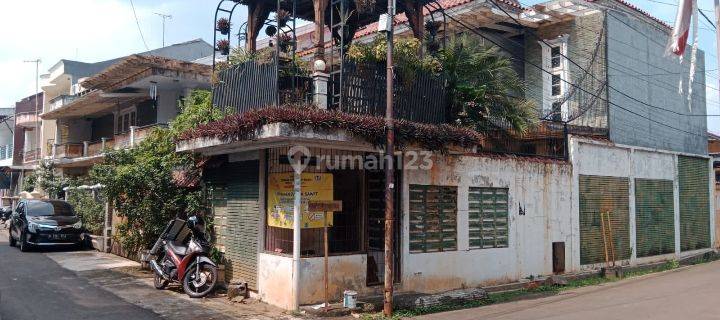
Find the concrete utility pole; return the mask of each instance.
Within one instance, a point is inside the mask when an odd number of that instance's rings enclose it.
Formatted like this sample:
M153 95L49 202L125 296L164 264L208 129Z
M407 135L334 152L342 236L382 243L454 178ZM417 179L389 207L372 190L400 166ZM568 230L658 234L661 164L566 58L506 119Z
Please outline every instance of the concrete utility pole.
M160 13L153 13L156 15L160 16L162 19L162 47L165 47L165 31L166 19L168 19L172 20L172 15L168 15Z
M385 189L385 209L384 258L385 262L384 279L384 301L383 312L386 317L391 317L393 310L393 297L394 243L393 239L394 215L394 138L393 82L394 69L393 71L393 52L394 46L393 42L394 34L394 30L395 0L388 1L387 38L387 62L386 121L387 132L386 143L386 149L387 165L385 169L386 186Z
M720 0L714 0L715 17L716 35L716 43L718 64L718 68L720 68Z
M39 129L40 131L39 106L38 96L39 92L39 64L42 62L39 58L34 60L25 60L24 63L34 63L36 68L35 75L35 134L35 150L39 149L40 145L40 136ZM39 154L35 156L39 158Z

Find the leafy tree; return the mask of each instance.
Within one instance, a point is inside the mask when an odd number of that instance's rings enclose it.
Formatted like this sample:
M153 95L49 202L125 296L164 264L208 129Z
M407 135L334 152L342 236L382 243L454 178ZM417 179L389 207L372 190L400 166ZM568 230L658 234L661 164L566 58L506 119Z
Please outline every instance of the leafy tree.
M31 192L37 188L45 192L49 198L60 198L64 193L63 188L69 185L69 180L57 174L54 165L49 161L40 161L38 168L24 178L24 191Z
M533 102L524 98L525 84L513 68L511 60L500 53L496 47L483 47L474 39L463 36L452 39L446 48L437 53L447 82L448 110L452 120L461 125L472 127L479 131L485 131L499 127L508 128L520 133L524 133L536 123L537 113Z
M194 168L195 155L175 152L175 140L178 134L187 129L222 117L211 105L209 91L194 91L182 106L182 112L170 125L169 129L157 128L135 148L115 151L107 154L103 163L95 165L90 172L90 176L93 181L104 185L102 192L112 203L123 221L118 227L120 244L130 253L135 253L139 250L149 248L163 230L169 220L177 216L184 217L204 209L204 200L201 191L177 185L173 177L173 173L186 168ZM187 170L188 174L194 174L192 170Z
M446 84L448 120L456 124L480 131L494 130L499 128L510 129L521 134L533 126L538 116L533 102L523 98L525 85L513 68L511 60L505 56L495 47L484 47L472 38L462 36L450 40L448 46L433 55L419 56L420 41L413 38L399 38L394 41L395 47L393 58L398 72L406 79L412 79L412 74L417 71L423 71L445 76ZM386 59L387 41L380 37L368 44L358 43L352 45L348 51L348 57L353 61L369 63L385 63Z
M105 219L105 202L102 197L96 198L91 191L83 190L74 190L69 192L68 197L68 202L72 204L75 210L75 212L81 220L84 228L94 235L102 235L102 231L104 227Z

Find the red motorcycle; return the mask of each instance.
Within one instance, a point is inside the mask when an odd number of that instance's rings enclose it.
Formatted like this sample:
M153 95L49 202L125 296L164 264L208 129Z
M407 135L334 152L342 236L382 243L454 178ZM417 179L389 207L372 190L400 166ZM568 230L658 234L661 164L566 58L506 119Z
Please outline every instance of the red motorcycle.
M154 272L154 285L156 289L164 289L171 282L181 283L186 294L193 298L201 298L212 292L217 282L217 265L208 257L210 250L210 243L206 240L202 218L193 216L186 221L180 219L176 219L170 222L153 247L149 252L152 258L149 263Z

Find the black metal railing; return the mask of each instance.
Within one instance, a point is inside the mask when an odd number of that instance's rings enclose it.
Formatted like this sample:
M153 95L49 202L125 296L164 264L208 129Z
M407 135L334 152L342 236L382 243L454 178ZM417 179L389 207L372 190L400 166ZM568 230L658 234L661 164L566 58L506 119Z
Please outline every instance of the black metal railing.
M394 109L396 118L417 122L437 124L446 123L446 98L444 86L444 81L441 77L419 70L408 71L396 69L394 84ZM386 66L375 64L360 64L346 61L343 74L342 104L332 106L344 112L384 116L386 107Z
M219 72L218 81L213 91L213 104L224 110L239 113L258 108L296 103L305 103L313 101L314 86L312 78L297 72L290 72L285 66L278 66L276 58L264 63L249 61ZM395 100L395 114L397 118L418 122L439 124L446 122L444 79L423 71L404 72L400 71L396 73L394 94ZM342 84L341 90L334 90L342 93L341 103L331 104L327 108L345 112L381 116L385 116L386 100L386 70L384 65L368 64L358 64L346 62L344 67L343 81L331 81L330 86ZM334 100L328 97L328 101Z

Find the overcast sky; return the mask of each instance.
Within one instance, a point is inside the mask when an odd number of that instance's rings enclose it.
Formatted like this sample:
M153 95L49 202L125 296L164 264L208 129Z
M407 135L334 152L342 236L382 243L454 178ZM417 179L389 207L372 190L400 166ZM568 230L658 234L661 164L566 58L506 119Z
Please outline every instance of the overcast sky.
M0 11L0 69L4 75L0 79L0 106L13 106L16 101L33 93L35 86L35 64L23 63L23 60L42 59L41 74L62 58L90 62L106 60L147 50L138 30L129 0L33 0L29 1L5 1L3 10ZM166 43L171 44L201 38L211 43L214 12L217 2L213 0L133 0L141 29L150 50L162 46L162 19L153 13L171 14L173 18L167 21L166 34ZM701 16L700 46L706 53L707 85L707 104L708 114L720 114L720 104L718 100L719 81L717 67L716 45L713 28ZM674 20L676 9L677 0L628 0L662 20L670 22ZM708 121L709 129L720 134L720 118L716 117ZM699 6L703 9L712 10L712 0L699 0ZM524 6L544 1L530 0L520 0ZM712 18L712 12L707 10L706 15Z

